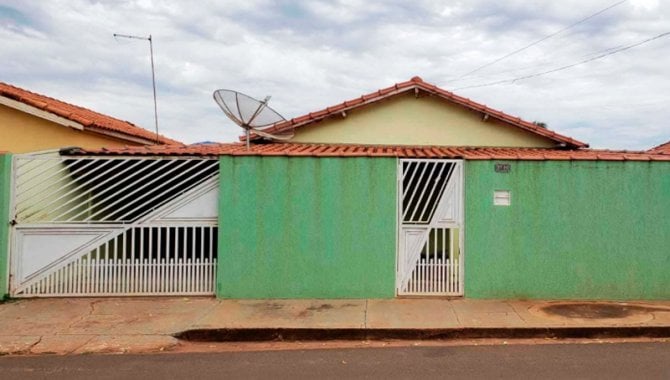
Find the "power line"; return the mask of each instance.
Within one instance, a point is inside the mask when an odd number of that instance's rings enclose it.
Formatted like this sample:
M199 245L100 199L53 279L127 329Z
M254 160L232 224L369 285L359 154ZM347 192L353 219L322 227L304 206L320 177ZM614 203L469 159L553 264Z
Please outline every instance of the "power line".
M624 45L620 44L620 45L609 47L605 49L589 52L585 54L580 54L571 60L567 60L563 59L562 62L552 59L547 58L543 60L538 61L534 64L521 67L494 72L490 72L486 74L482 74L466 78L450 80L451 85L456 82L468 81L471 82L480 82L483 80L492 80L492 77L499 76L502 74L518 75L519 76L524 75L523 72L528 72L534 69L544 68L548 66L552 63L557 64L561 64L573 61L576 59L586 59L621 48ZM462 87L466 87L465 83Z
M457 80L463 78L472 74L486 67L490 66L507 58L511 56L527 49L574 27L615 7L622 4L628 0L621 0L582 19L558 31L546 36L527 45L503 56L496 59L478 67L456 78Z
M574 60L588 59L597 55L618 49L624 46L623 44L618 44L620 45L612 46L607 48L589 52L585 54L580 54L574 57L570 60L562 59L558 60L549 58L554 55L545 55L543 60L539 60L534 64L521 67L494 72L488 72L485 74L481 74L465 78L451 80L448 82L452 84L456 82L468 81L470 83L475 83L480 82L483 80L494 80L492 79L502 74L506 74L520 76L525 74L523 72L535 71L532 69L544 68L553 64L562 64L570 62L574 62ZM553 50L552 53L555 54L557 50ZM462 87L467 86L464 83ZM565 54L561 54L562 58Z
M455 90L484 87L489 86L508 83L513 83L517 81L532 78L567 69L586 63L633 48L663 37L670 35L670 32L666 32L636 43L625 46L594 57L571 64L545 71L511 79L503 80L476 85L462 87L454 89Z

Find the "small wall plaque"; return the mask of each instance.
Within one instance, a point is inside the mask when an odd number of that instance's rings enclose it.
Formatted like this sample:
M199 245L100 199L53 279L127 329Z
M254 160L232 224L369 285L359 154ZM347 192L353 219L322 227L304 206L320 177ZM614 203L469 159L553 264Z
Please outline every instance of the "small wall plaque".
M511 165L507 163L496 163L495 166L495 172L500 173L509 173L511 168Z
M508 190L494 190L493 204L497 206L510 206L511 204L511 192Z

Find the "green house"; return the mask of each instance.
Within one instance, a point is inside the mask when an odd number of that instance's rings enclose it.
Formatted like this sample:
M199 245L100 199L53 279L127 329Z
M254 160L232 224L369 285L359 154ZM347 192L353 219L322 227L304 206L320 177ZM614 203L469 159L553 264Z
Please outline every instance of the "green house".
M670 299L670 156L657 152L593 150L584 143L440 89L417 78L272 126L270 132L294 132L290 141L280 142L252 134L249 148L243 143L92 150L64 149L59 154L3 157L2 215L11 215L0 235L5 254L3 273L13 273L14 280L3 279L6 293L16 297L93 295L212 294L224 298L388 298L405 296L491 298L596 299Z

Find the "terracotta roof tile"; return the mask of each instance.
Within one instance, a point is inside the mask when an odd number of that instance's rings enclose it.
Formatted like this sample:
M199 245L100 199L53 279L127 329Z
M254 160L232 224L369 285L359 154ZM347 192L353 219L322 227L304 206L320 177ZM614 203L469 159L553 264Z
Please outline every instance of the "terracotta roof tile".
M625 160L636 161L646 161L646 159L644 156L629 154L626 153L622 155Z
M670 155L637 151L624 151L585 149L568 150L544 148L505 148L418 146L390 146L368 145L287 143L252 144L249 151L244 143L214 143L210 144L182 145L160 145L141 147L114 148L86 150L75 148L62 151L63 155L113 155L136 156L214 156L231 155L337 157L388 157L411 158L443 158L477 160L574 160L641 161L670 161Z
M331 106L319 111L309 113L302 116L278 123L265 131L271 133L298 128L344 111L367 104L379 101L392 96L414 90L421 90L438 96L442 98L465 107L488 115L511 125L564 144L570 147L583 148L588 147L588 144L557 133L524 120L519 117L513 116L460 96L431 84L424 82L420 77L416 76L408 81L397 83L392 86L378 90L369 94L362 95L361 97L345 101L339 104ZM262 138L252 133L252 141ZM243 142L245 137L239 137Z
M669 154L670 154L670 141L655 147L649 150L648 152L652 153Z
M79 106L74 105L1 82L0 83L0 96L5 97L54 114L58 116L78 123L86 127L94 128L101 133L108 131L131 137L147 140L147 144L156 141L156 134L148 130L144 129L129 122L120 120ZM179 144L179 142L160 135L158 141L162 144Z

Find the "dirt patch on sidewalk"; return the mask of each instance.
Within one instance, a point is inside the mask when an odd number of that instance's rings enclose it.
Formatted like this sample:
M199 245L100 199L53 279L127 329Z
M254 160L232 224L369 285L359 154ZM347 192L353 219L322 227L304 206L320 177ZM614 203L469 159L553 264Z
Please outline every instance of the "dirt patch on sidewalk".
M573 323L594 323L617 324L636 324L646 322L654 319L654 313L661 312L670 313L670 307L662 307L640 304L601 302L560 302L534 306L529 311L534 314Z

